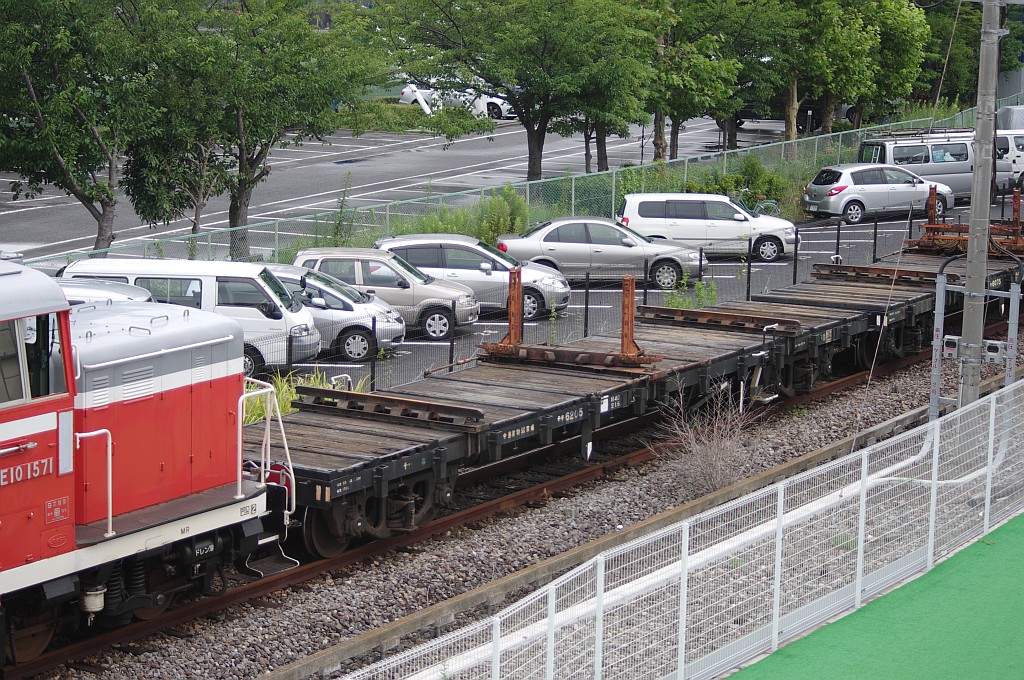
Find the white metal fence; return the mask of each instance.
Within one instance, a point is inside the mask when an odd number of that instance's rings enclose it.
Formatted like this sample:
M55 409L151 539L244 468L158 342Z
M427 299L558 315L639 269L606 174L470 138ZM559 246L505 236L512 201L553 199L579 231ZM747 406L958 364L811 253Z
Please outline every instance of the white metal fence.
M783 644L933 565L935 561L981 536L1024 507L1024 385L1020 381L943 418L734 501L595 558L495 616L346 676L349 680L411 678L426 680L571 679L711 678Z

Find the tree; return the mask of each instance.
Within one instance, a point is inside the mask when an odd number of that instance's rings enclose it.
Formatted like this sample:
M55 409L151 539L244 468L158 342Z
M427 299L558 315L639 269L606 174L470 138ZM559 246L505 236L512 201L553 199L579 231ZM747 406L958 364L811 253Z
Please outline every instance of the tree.
M140 6L138 20L128 26L140 46L149 50L149 60L154 66L154 105L160 112L149 134L138 138L129 145L121 185L141 218L152 224L176 220L188 214L193 235L199 232L203 210L210 199L225 192L233 162L220 146L219 124L230 102L226 99L231 74L220 66L226 59L215 51L219 44L203 38L195 29L195 13L178 11L184 6L175 0L167 8L156 2Z
M895 102L902 101L909 97L920 72L930 31L923 10L903 0L878 0L875 11L870 14L871 20L878 26L879 39L874 59L877 65L877 72L885 75L874 80L874 88L863 92L857 99L859 117L865 108L871 111L886 111L892 108Z
M133 18L114 0L40 0L30 3L0 0L0 92L0 131L5 142L0 147L0 169L16 172L21 178L10 186L14 197L39 195L48 183L77 198L98 223L94 250L108 249L115 238L113 227L122 152L133 140L148 133L157 112L151 105L152 74L124 27Z
M507 99L527 133L528 157L527 180L540 180L545 139L555 121L576 115L588 79L580 75L591 71L599 58L609 54L649 53L650 35L644 28L647 15L629 4L606 0L565 0L554 4L546 0L508 0L502 3L485 0L382 0L374 4L378 26L411 77L444 87L468 87ZM606 92L606 110L615 109L616 92Z

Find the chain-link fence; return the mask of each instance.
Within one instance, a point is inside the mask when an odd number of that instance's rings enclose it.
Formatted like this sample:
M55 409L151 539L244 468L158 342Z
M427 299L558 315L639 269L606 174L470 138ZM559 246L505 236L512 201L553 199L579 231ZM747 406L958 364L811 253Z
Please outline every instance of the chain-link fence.
M920 572L1024 509L1024 384L1017 383L945 417L709 511L592 559L497 615L347 676L350 680L393 679L601 678L610 679L709 678L772 650Z

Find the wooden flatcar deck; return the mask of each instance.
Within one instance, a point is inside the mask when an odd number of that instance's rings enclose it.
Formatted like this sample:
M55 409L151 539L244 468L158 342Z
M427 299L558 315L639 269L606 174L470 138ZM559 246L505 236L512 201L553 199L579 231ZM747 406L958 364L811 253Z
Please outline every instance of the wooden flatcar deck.
M815 272L814 279L752 296L750 301L725 302L708 309L689 312L642 308L634 329L635 342L654 363L631 367L545 362L538 359L544 352L530 354L532 363L489 358L472 367L451 373L436 373L414 383L374 393L366 404L345 396L332 405L329 395L284 418L299 490L327 485L334 497L356 491L386 487L386 481L433 471L440 475L451 465L470 465L493 460L579 434L585 446L592 429L660 405L686 389L707 390L714 381L763 379L764 372L789 380L777 383L782 390L807 389L816 374L829 371L831 357L894 323L911 330L919 347L934 308L934 276L947 258L911 253L883 258L876 266L847 268L846 272ZM617 333L591 336L562 346L564 357L619 353L622 340ZM988 287L998 287L1017 263L990 258ZM256 458L262 429L245 428L246 453ZM437 411L474 415L460 424L424 414L436 405ZM949 261L944 271L956 280L966 275L965 260ZM282 460L283 452L278 446L271 457ZM400 418L402 409L415 412Z

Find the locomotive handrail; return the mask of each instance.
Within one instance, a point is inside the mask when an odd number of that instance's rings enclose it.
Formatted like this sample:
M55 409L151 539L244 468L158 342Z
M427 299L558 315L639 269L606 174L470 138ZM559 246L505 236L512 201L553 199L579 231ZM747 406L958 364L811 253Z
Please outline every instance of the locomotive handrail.
M94 431L75 434L76 448L80 448L82 439L90 437L105 435L106 439L106 472L107 482L106 486L107 506L107 530L104 534L105 539L112 537L117 533L113 530L112 521L113 514L112 509L112 437L109 429L100 429Z
M273 385L247 376L244 382L257 386L256 390L243 392L238 401L237 440L237 466L236 499L243 499L242 488L243 454L243 431L246 400L261 396L265 397L264 420L264 434L260 449L260 458L258 474L261 487L266 485L270 470L270 461L269 444L271 419L276 418L286 462L286 476L294 481L295 475L283 425L282 416ZM293 482L292 488L282 484L286 489L288 497L288 507L285 512L287 516L286 521L296 510L296 501Z

